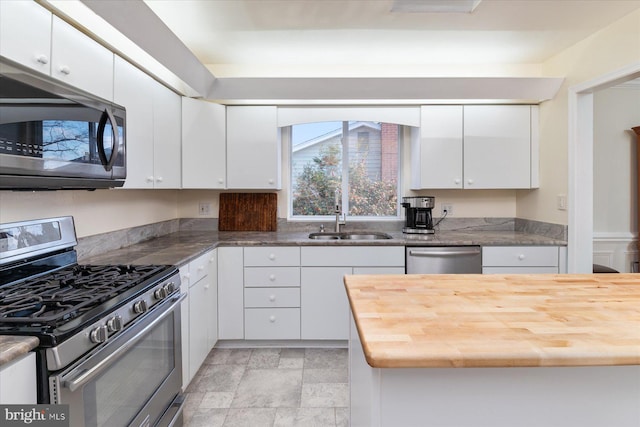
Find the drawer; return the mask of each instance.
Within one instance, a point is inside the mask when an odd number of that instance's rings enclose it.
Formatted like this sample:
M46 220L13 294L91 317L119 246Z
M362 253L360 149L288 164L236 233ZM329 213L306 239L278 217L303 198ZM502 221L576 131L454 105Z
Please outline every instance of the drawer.
M552 246L514 246L510 247L483 247L482 258L482 262L483 266L544 266L554 267L558 267L558 247Z
M300 339L300 308L250 308L244 310L245 316L245 339L249 340L288 339Z
M245 308L280 308L284 307L295 308L300 308L300 288L246 288L244 291L244 304Z
M549 267L531 266L529 267L483 267L482 274L555 274L559 273L558 267Z
M300 248L296 247L248 247L244 249L244 266L300 266Z
M300 267L246 267L244 270L244 287L300 287Z
M210 263L215 259L213 255L212 250L200 256L189 263L189 275L190 285L194 284L204 277L208 275Z

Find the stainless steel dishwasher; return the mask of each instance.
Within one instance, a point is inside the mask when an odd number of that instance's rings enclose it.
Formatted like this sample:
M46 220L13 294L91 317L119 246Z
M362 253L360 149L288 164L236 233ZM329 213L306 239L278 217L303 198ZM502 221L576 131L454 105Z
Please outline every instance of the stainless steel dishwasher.
M433 274L482 273L482 263L481 250L480 246L434 246L430 247L406 247L406 274Z

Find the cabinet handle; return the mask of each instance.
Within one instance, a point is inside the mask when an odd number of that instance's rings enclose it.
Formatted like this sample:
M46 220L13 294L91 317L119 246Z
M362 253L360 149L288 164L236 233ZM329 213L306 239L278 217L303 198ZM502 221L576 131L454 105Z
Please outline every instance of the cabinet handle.
M146 181L148 182L152 182L154 181L154 177L152 176L147 176Z
M207 290L211 287L209 286L211 285L207 284L205 286L204 284L204 289Z
M216 258L212 257L209 259L209 263L212 263L216 260L214 259Z
M221 178L219 178L218 181L219 184L223 184L224 182L225 181Z
M183 277L187 279L191 278L190 277L190 273L185 273Z
M523 254L519 254L518 257L519 260L523 260L525 259L525 255Z
M71 69L66 65L64 65L59 68L59 71L61 74L68 75L71 73Z
M163 177L159 177L155 180L158 182L163 182Z
M276 258L275 254L271 253L270 255L269 253L269 259L271 260L275 260Z
M276 320L276 316L273 315L269 317L269 321L272 323L274 323Z
M49 61L48 57L47 56L43 54L39 54L38 56L37 54L36 61L39 63L44 65L48 63Z
M459 184L461 183L461 180L458 178L457 177L454 181L454 183L458 185Z
M274 184L274 179L269 179L268 182L270 184Z
M275 302L276 298L276 296L275 295L271 295L270 294L269 299L271 302Z
M269 277L270 282L271 281L275 281L276 277L275 274L271 274Z
M472 185L474 183L473 179L468 179L468 181L467 181L469 185Z
M197 269L198 272L200 272L204 270L204 266L198 266Z

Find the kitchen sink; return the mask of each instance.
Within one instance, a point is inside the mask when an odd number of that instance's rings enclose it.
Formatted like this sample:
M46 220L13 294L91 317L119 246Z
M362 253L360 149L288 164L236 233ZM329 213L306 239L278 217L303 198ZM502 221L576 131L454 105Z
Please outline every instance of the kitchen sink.
M322 232L310 233L309 236L310 239L321 240L370 240L391 239L392 237L386 233L374 232L359 231L357 232L344 232L340 233L330 232Z

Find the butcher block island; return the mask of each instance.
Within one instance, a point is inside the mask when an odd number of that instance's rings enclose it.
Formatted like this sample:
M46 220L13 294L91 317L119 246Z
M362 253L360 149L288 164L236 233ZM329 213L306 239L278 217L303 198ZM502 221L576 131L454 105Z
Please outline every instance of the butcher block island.
M640 274L558 275L533 275L351 275L344 278L352 314L350 342L351 426L406 426L497 427L640 426Z

